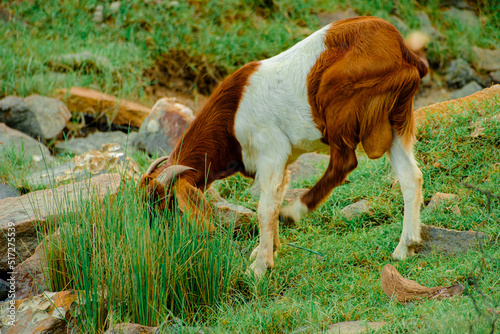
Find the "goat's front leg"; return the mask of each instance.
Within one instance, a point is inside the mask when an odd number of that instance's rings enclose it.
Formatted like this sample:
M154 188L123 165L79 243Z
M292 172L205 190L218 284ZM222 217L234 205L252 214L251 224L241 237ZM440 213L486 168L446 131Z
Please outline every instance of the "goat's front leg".
M278 232L279 228L278 217L279 208L282 201L287 182L285 175L284 165L277 170L272 169L266 166L258 171L257 179L261 187L261 194L258 207L258 217L260 233L259 245L255 248L250 257L255 259L250 268L254 273L258 277L262 276L268 268L274 266L274 258L281 245Z
M397 136L394 137L390 151L390 157L391 163L400 183L404 199L404 213L402 234L398 245L392 255L393 258L400 260L404 259L408 256L414 255L415 251L415 246L421 242L420 229L420 208L422 201L422 174L417 165L412 152L411 148L405 149L400 138Z

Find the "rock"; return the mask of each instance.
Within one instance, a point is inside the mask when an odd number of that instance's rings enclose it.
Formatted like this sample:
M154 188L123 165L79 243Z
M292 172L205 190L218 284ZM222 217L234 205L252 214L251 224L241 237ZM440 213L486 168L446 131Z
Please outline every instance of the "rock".
M138 134L135 132L130 132L128 135L120 131L104 132L98 132L98 131L88 135L86 138L73 138L59 143L55 145L56 152L65 153L71 153L76 155L80 155L92 150L100 150L104 144L118 144L123 152L127 153L129 155L137 150L130 144Z
M22 300L5 302L0 304L0 315L2 330L2 334L19 334L38 333L65 334L69 332L70 328L74 328L76 324L73 317L74 313L73 310L78 303L78 296L76 292L72 291L65 291L54 293L48 293Z
M438 300L462 294L463 290L463 286L459 284L448 287L441 286L428 288L417 283L416 282L402 277L392 265L386 264L383 269L381 277L381 281L382 289L387 296L396 300L401 303L406 303L419 300L426 298L434 299L438 299Z
M121 2L119 1L115 1L111 3L109 7L110 12L114 13L118 13L120 9L121 5Z
M33 255L16 266L11 277L15 277L16 285L14 300L19 300L38 295L44 292L47 288L45 284L45 278L43 269L46 265L45 250L43 243L42 243L37 246Z
M176 102L176 98L162 98L156 102L152 109L151 113L144 121L137 135L132 144L137 148L145 151L151 154L165 155L169 155L172 151L177 143L182 137L189 124L194 119L192 110L180 103Z
M489 242L490 238L487 234L481 232L467 231L460 231L452 230L421 224L421 231L422 241L421 245L417 251L420 254L428 254L435 252L448 255L452 255L470 250L472 248L478 245L479 242L485 243Z
M476 80L478 76L476 72L472 69L466 61L460 58L459 58L452 61L449 66L446 70L446 75L445 79L448 86L455 88L460 88L462 87L471 81Z
M54 138L61 133L65 126L67 121L71 118L71 114L65 104L56 99L35 95L31 95L23 100L17 97L10 96L0 101L0 122L3 122L10 127L16 129L33 137L45 140Z
M52 160L52 156L49 149L43 144L29 136L25 134L20 131L13 129L9 127L3 123L0 123L0 154L4 154L3 151L7 149L14 149L20 155L23 151L25 156L31 156L34 161L48 160L48 161Z
M224 226L229 226L233 225L237 228L243 225L249 225L251 221L255 215L255 212L247 208L237 205L230 203L218 194L216 190L212 188L208 188L207 192L212 199L211 203L214 209L214 213L218 220L218 221L222 222Z
M425 33L431 36L432 39L444 39L444 36L435 28L433 26L429 17L427 13L423 11L420 11L416 13L415 14L420 23L420 29Z
M474 45L471 50L471 58L473 66L478 70L492 71L496 71L500 70L500 49L493 50L485 49L480 48Z
M17 197L21 195L19 191L15 188L7 184L0 183L0 200L6 198L13 197Z
M374 215L374 214L368 201L363 199L363 200L358 201L345 207L341 210L341 213L346 219L351 220L359 217L364 214L366 214L370 216Z
M102 5L97 5L94 13L93 18L94 23L98 24L103 23L104 19L104 15L103 10L104 9Z
M77 204L95 197L101 198L110 194L115 194L121 182L120 173L102 175L80 182L66 185L53 189L37 191L15 198L7 198L0 201L0 227L2 231L0 235L0 254L4 254L0 259L0 270L11 271L16 267L7 262L14 259L16 265L31 256L38 244L36 226L41 227L51 218L58 217L61 212L70 212L78 207ZM15 237L16 255L10 255L8 251L8 243L5 236L15 231Z
M290 177L290 182L299 181L297 180L305 179L318 176L324 173L326 168L318 167L321 163L326 164L331 158L327 155L315 153L307 153L301 155L297 160L288 166L288 170L291 172Z
M345 10L341 11L322 13L320 13L316 15L319 21L321 26L325 26L332 22L352 17L357 17L358 15L355 11L355 10L349 7Z
M454 100L447 101L435 104L415 110L415 116L418 126L422 126L431 122L449 119L455 112L463 107L464 110L468 110L474 106L480 106L481 103L487 101L493 101L500 96L500 85L494 85L481 91L463 98Z
M438 192L433 195L430 201L427 206L428 211L433 211L442 206L458 199L458 196L454 194L440 193Z
M104 334L154 334L159 333L159 328L157 327L149 327L131 323L120 323L107 330Z
M10 283L2 279L0 279L0 301L2 301L8 298L8 296L10 289Z
M476 81L472 81L467 84L462 88L453 92L451 95L452 100L453 99L459 99L473 94L478 92L482 90L482 88Z
M495 71L490 73L491 78L495 81L493 82L500 83L500 69L499 71Z
M475 11L464 9L462 10L455 7L453 7L443 11L443 15L447 18L452 19L454 19L462 24L466 24L467 26L476 25L480 25L480 21L479 19L474 12Z
M45 65L51 68L51 70L58 72L77 71L93 72L100 73L107 69L111 69L111 64L109 60L105 57L97 56L90 52L84 50L84 52L69 54L61 55L53 57L44 63Z
M72 87L69 91L65 89L58 90L58 97L65 101L68 107L72 112L92 115L96 117L105 115L110 122L117 125L130 126L139 128L144 120L150 113L150 109L144 106L134 102L123 100L118 100L113 96L102 93L91 89L79 87Z
M50 166L30 175L31 184L35 186L53 187L67 181L77 181L97 175L107 174L116 172L128 179L138 179L140 171L136 162L121 151L119 144L104 144L102 150L91 150L79 156L74 157L73 161L57 166Z

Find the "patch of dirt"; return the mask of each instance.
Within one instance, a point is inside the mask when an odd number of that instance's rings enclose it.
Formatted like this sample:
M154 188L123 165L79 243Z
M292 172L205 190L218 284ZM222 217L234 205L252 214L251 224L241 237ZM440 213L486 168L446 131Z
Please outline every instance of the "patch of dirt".
M147 69L144 74L146 78L150 79L150 85L146 88L147 94L157 97L164 97L166 93L174 96L194 110L193 103L199 105L204 96L209 96L217 84L225 78L228 74L227 70L223 67L215 63L207 61L206 56L192 56L183 50L174 50L169 53L162 55L157 58L153 66Z

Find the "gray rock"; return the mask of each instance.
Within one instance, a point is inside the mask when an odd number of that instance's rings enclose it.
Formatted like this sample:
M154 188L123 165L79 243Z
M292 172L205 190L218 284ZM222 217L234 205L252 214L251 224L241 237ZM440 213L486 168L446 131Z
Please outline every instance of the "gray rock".
M58 72L63 72L79 70L82 71L89 72L93 71L99 73L112 68L110 61L105 57L101 56L97 56L90 52L84 50L84 52L69 54L61 55L53 57L45 62L45 65L51 68L51 70Z
M90 134L84 138L73 138L55 145L56 151L64 153L71 153L77 155L83 154L91 150L101 150L102 145L114 143L119 144L121 151L126 152L130 154L136 151L136 150L131 143L137 135L137 132L132 132L128 135L120 131L114 131L112 132L95 132Z
M467 251L477 246L479 242L485 244L489 242L490 238L487 234L481 232L452 230L433 226L429 226L422 224L421 232L422 242L417 252L420 254L428 254L432 252L436 252L451 255Z
M478 75L469 65L465 60L460 58L452 61L446 71L446 75L445 79L449 87L458 88L462 87L468 83L474 80L478 81Z
M119 12L121 6L121 2L119 1L114 1L116 2L112 2L109 7L110 12L115 13Z
M21 195L19 191L15 188L7 184L0 183L0 199L2 199L12 197L17 197Z
M490 73L491 78L493 79L495 83L500 83L500 69L499 71L495 71Z
M37 246L33 255L16 266L14 270L16 283L15 300L19 300L40 294L47 290L45 283L44 269L46 265L45 252L43 242Z
M442 193L438 192L433 195L430 201L427 206L428 211L433 211L442 206L447 204L451 204L452 203L458 199L458 195L452 194Z
M453 99L457 99L465 97L473 94L482 90L483 89L476 81L472 81L460 89L455 91L451 94L451 98Z
M329 325L324 333L339 334L358 334L362 333L375 331L384 326L387 322L381 322L359 321L347 321ZM292 334L307 333L311 333L312 329L308 326L304 326L299 328L292 332Z
M94 23L99 24L103 22L104 20L104 16L103 9L104 9L102 5L97 5L93 17L93 19Z
M16 267L8 262L13 259L17 265L23 260L29 258L38 244L36 226L43 227L47 220L57 216L62 212L70 212L78 207L78 203L96 197L103 197L116 192L121 182L120 173L102 175L77 183L68 184L54 189L37 191L15 198L8 198L0 200L0 254L4 254L0 259L0 270L11 271ZM15 239L16 253L9 257L8 246L8 241L6 237L10 233L15 233Z
M454 19L461 23L461 24L465 24L469 26L472 25L480 25L480 20L472 10L461 10L455 7L453 7L443 12L443 15L448 18Z
M493 50L485 49L480 48L474 45L471 50L471 58L473 66L478 70L492 71L496 71L500 70L500 49Z
M316 15L319 21L321 26L325 26L332 22L352 17L357 17L358 15L355 11L355 10L349 7L349 8L343 11L330 12L324 13L320 13Z
M370 204L367 200L363 199L363 200L358 201L345 207L341 210L341 213L346 219L351 220L359 217L364 214L370 215L370 216L374 214L373 210L371 208Z
M59 135L64 128L67 121L71 118L71 114L65 104L57 99L45 97L37 95L32 95L23 100L19 98L10 96L0 101L0 122L3 122L10 127L16 129L33 137L43 139L41 140L51 139Z
M156 102L151 111L142 124L138 133L132 142L133 146L139 149L144 150L150 154L169 155L172 151L177 143L181 138L188 125L193 120L193 112L186 106L171 98L162 98Z
M3 123L0 123L0 142L3 144L0 144L0 154L3 154L3 151L11 149L17 150L18 154L24 151L24 155L32 157L34 161L40 161L43 159L51 161L52 157L49 149L43 144L29 136L20 131L13 129L9 127Z
M429 17L427 13L423 11L421 11L416 13L416 16L420 23L420 27L423 32L431 36L432 39L444 39L444 37L441 32L440 32L435 28L433 26Z

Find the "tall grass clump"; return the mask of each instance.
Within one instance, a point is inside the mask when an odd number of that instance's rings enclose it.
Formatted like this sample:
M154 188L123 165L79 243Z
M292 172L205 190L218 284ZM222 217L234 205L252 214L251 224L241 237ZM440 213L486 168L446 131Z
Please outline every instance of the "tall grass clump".
M131 322L151 326L157 326L175 316L187 322L201 319L226 298L235 273L233 261L235 255L231 239L232 232L223 230L214 235L197 228L176 210L172 213L155 213L142 198L134 183L122 187L115 196L89 202L78 203L79 209L76 213L62 214L58 221L58 233L49 234L56 230L56 224L52 224L52 231L46 231L48 238L44 242L47 250L48 284L53 291L66 290L70 288L80 291L79 312L81 320L78 325L84 333L102 332L110 325L120 322Z

